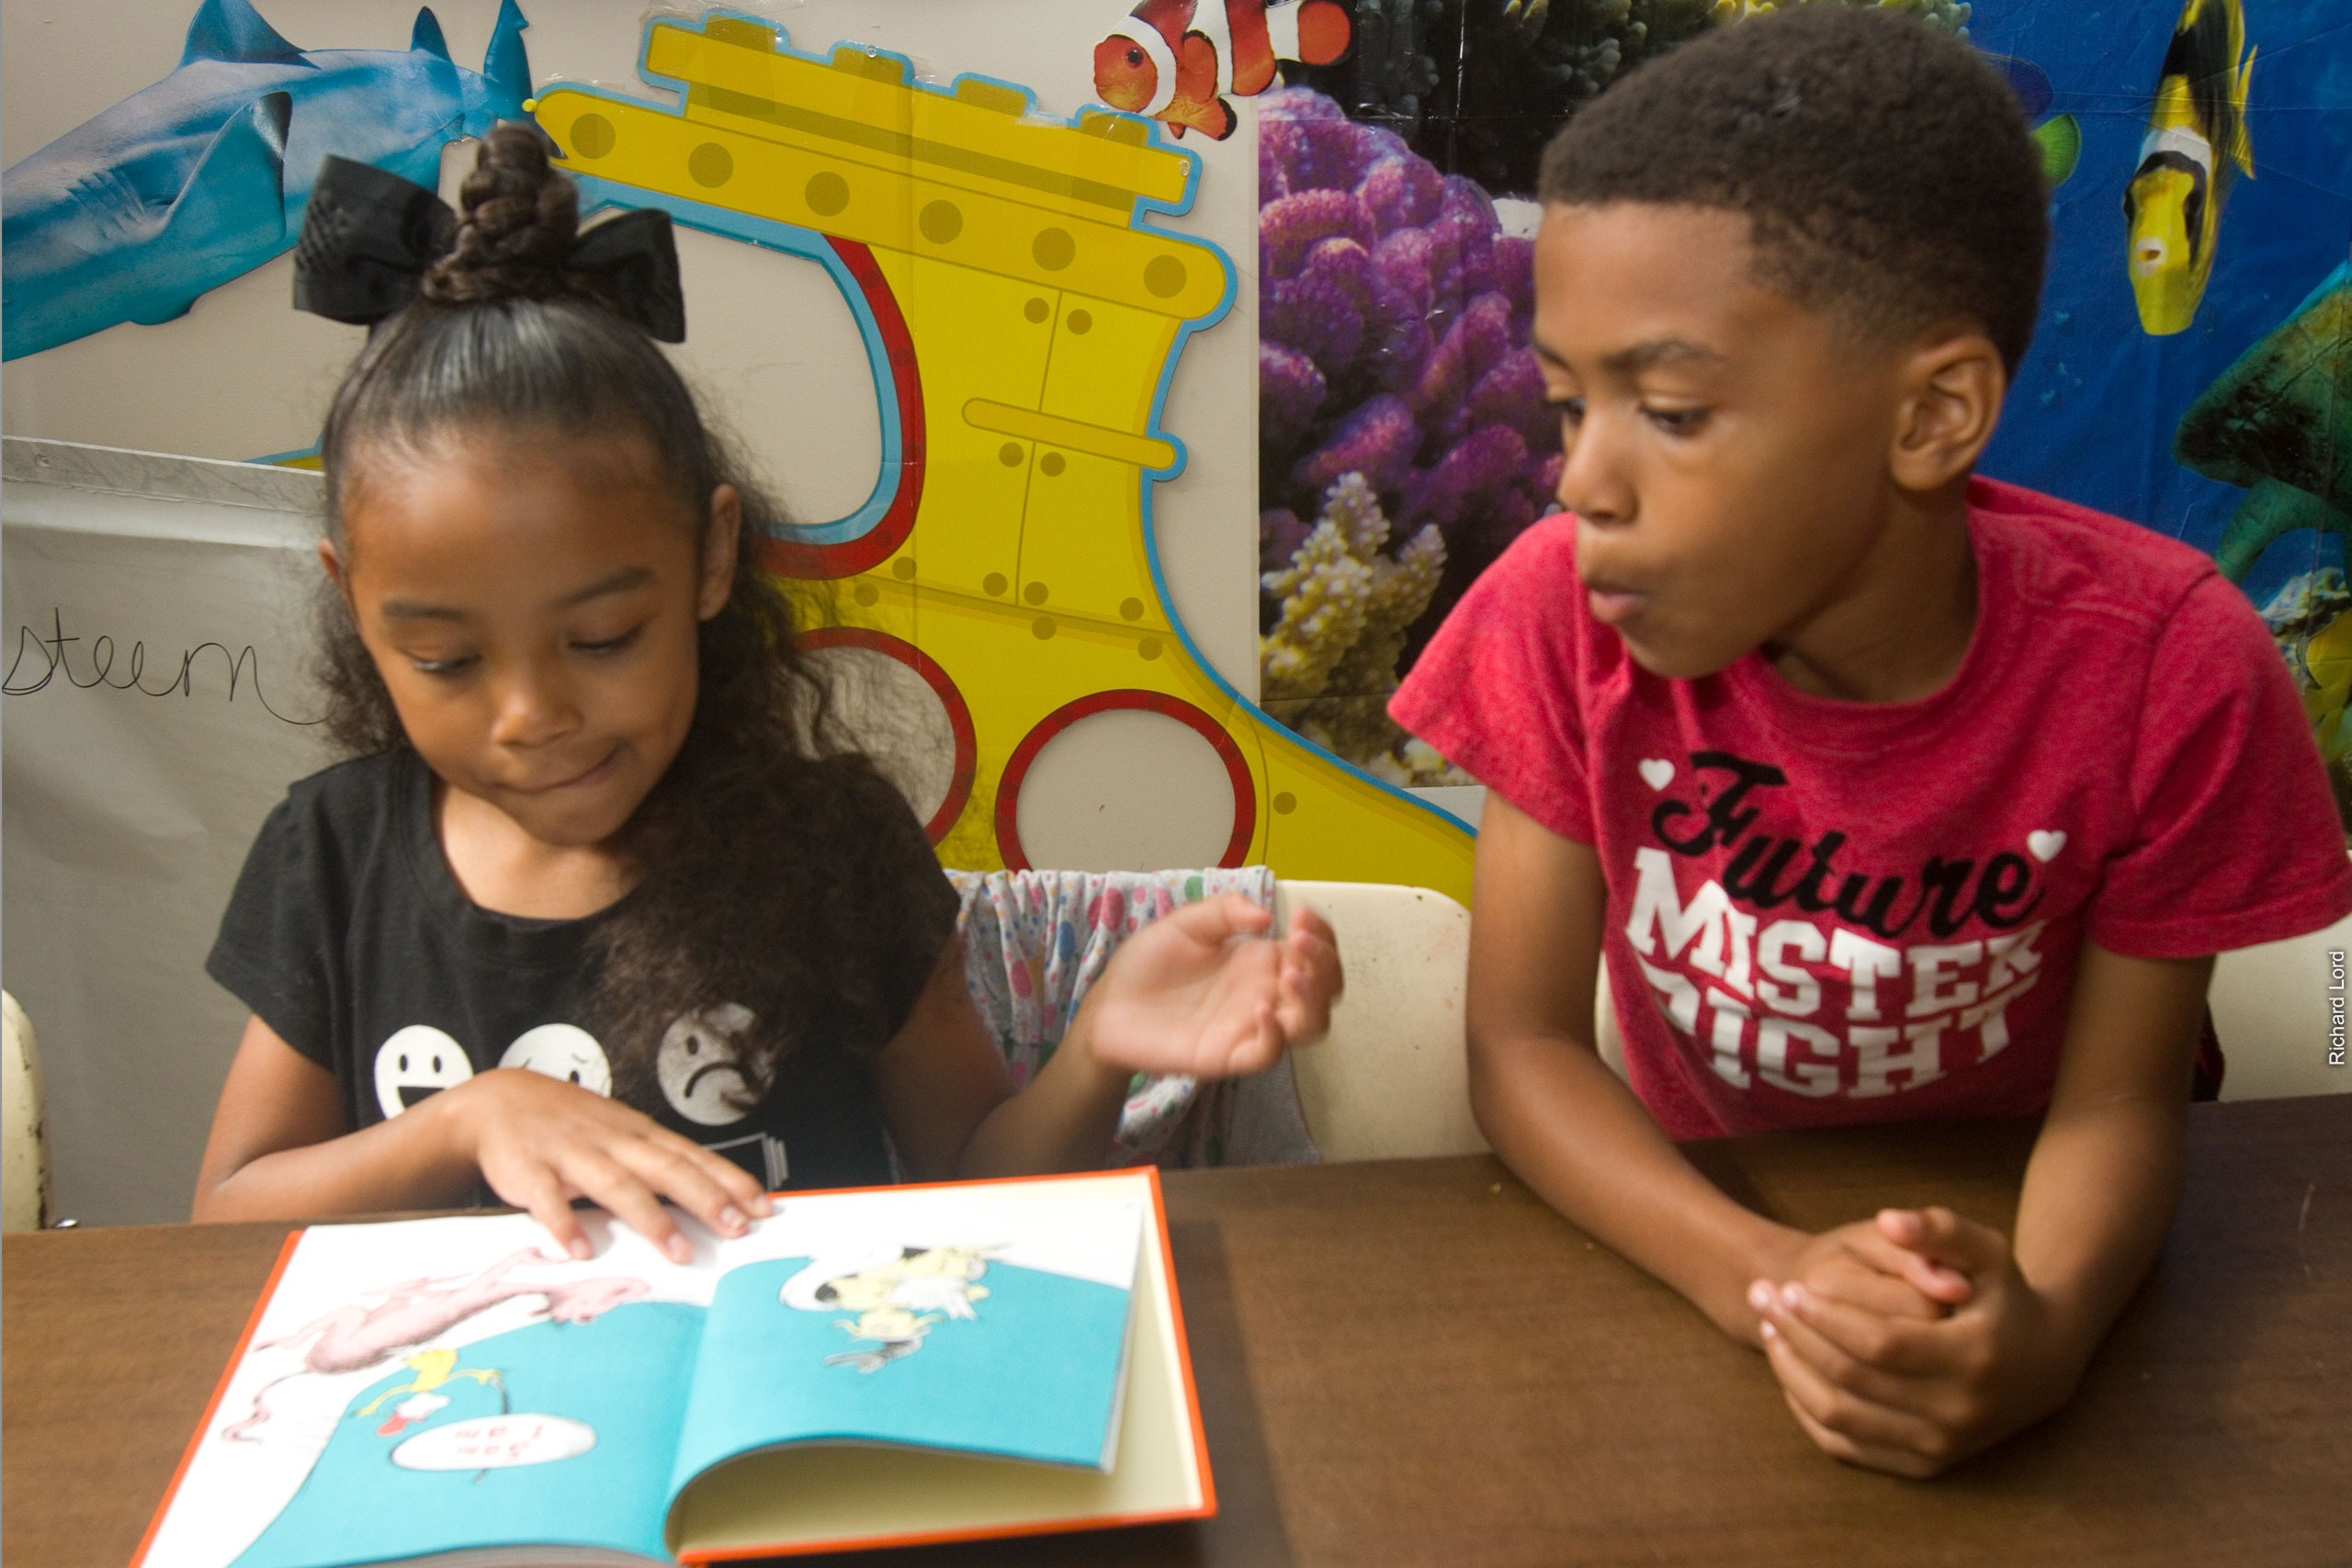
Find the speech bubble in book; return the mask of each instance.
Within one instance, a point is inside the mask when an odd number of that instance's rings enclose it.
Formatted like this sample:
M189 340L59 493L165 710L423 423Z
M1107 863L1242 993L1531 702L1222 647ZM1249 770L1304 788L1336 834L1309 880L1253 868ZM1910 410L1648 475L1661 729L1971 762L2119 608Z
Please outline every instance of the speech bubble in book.
M596 1445L596 1432L585 1423L560 1416L539 1415L514 1415L471 1418L432 1428L404 1441L391 1451L392 1463L413 1471L465 1472L546 1463L583 1455Z

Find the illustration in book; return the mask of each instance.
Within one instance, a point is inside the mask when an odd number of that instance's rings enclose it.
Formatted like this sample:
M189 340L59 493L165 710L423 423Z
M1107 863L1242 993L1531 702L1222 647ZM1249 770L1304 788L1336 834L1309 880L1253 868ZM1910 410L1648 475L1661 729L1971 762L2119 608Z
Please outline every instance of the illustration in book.
M965 1247L899 1247L847 1258L815 1259L786 1282L780 1298L786 1306L816 1313L842 1307L858 1313L856 1318L835 1320L854 1340L872 1343L876 1348L846 1351L825 1358L827 1365L850 1364L868 1373L919 1348L932 1325L946 1318L975 1319L974 1303L990 1292L976 1282L988 1268L978 1249Z

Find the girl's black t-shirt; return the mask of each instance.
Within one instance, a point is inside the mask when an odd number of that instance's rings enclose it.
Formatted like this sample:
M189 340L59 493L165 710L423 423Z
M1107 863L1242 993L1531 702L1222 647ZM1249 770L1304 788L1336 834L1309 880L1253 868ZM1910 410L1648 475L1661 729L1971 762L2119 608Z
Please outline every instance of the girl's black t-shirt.
M422 1099L493 1067L528 1067L610 1094L613 1076L603 1044L582 1025L595 975L591 938L609 911L571 921L526 919L484 909L469 899L447 865L433 825L430 771L406 748L339 764L296 784L262 827L230 904L206 968L294 1049L335 1073L353 1130L398 1115ZM736 1039L750 1014L732 1005L675 1021L665 1032L654 1066L658 1089L636 1106L667 1127L735 1162L773 1190L887 1183L891 1178L888 1144L861 1052L819 1048L795 1050L766 1095L746 1110ZM911 889L933 942L924 953L888 953L889 989L905 993L889 1031L903 1023L954 926L957 902L943 874L935 886ZM883 829L913 835L905 861L917 877L936 865L911 814L894 795L871 814Z

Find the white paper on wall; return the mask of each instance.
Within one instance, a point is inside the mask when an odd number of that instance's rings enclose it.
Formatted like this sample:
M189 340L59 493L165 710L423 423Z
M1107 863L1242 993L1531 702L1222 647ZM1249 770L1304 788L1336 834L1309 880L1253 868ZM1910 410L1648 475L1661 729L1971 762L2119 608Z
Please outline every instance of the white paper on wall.
M33 1021L42 1043L57 1213L93 1224L185 1219L211 1111L247 1010L203 976L202 964L253 835L289 783L322 765L326 755L313 727L321 705L307 673L318 479L293 471L9 439L0 500L6 695L0 698L0 756L5 758L6 920L0 975Z

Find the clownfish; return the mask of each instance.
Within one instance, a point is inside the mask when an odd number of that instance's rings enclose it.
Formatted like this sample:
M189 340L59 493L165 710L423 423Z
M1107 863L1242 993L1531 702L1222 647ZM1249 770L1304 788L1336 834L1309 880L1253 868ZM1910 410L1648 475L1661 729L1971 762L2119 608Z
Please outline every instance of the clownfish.
M1237 115L1222 95L1253 96L1272 84L1281 59L1318 65L1337 61L1349 46L1351 25L1348 11L1331 0L1145 0L1094 51L1094 85L1099 99L1114 108L1160 120L1180 139L1188 126L1219 141L1233 133Z
M2222 203L2235 174L2253 175L2250 141L2244 119L2254 55L2245 50L2241 0L2187 0L2162 65L2139 165L2124 194L2123 208L2129 227L2127 266L2143 327L2149 335L2177 334L2189 326L2211 276Z

